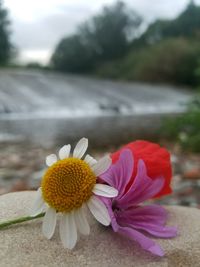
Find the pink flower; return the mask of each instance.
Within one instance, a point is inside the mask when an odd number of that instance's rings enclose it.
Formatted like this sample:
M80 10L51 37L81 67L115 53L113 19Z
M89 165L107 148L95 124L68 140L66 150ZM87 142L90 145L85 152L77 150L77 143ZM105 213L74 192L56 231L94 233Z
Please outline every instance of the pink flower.
M177 235L177 227L169 227L165 226L167 219L167 211L162 207L158 205L141 205L141 203L157 195L163 188L165 181L164 177L162 175L152 180L147 174L147 170L144 161L140 159L137 163L137 170L135 178L131 186L130 185L130 181L134 167L134 161L132 153L129 149L124 149L121 153L118 161L109 168L105 173L100 176L100 179L118 190L119 192L118 196L112 199L108 199L101 197L102 200L107 207L111 218L111 224L114 232L118 232L140 244L142 248L158 256L163 256L164 252L160 246L154 241L149 238L150 235L161 238L169 238ZM144 233L148 233L147 237Z

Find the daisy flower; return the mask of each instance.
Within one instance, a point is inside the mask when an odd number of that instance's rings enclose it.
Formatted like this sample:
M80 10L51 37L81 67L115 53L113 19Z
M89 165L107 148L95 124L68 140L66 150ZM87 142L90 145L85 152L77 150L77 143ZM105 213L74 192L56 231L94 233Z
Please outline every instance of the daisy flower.
M110 198L117 196L118 192L115 188L104 184L96 183L97 177L105 172L110 166L112 162L111 158L107 156L97 161L88 154L82 159L88 147L88 141L86 138L82 138L77 144L71 156L70 155L71 145L66 145L61 148L59 152L59 160L55 154L47 155L46 162L48 168L41 181L41 186L38 190L36 200L31 215L35 216L45 211L45 215L43 221L42 229L44 236L50 239L54 233L56 225L57 215L60 214L59 232L61 240L65 248L72 249L76 245L78 233L89 235L90 229L86 216L87 207L95 218L102 224L108 226L111 221L107 208L97 196L102 196Z
M101 198L107 207L108 208L111 220L111 224L114 232L117 232L139 243L142 248L156 255L160 256L164 256L164 251L156 242L149 238L151 236L162 238L169 238L177 235L177 227L169 227L165 226L168 215L166 210L162 207L158 205L144 205L143 202L150 199L158 194L163 188L165 184L165 180L163 176L159 176L152 180L147 174L146 166L144 161L140 159L137 163L137 170L133 181L132 176L134 168L134 161L132 153L128 148L121 151L119 158L104 174L100 175L100 179L112 186L118 189L119 193L116 197L109 199Z

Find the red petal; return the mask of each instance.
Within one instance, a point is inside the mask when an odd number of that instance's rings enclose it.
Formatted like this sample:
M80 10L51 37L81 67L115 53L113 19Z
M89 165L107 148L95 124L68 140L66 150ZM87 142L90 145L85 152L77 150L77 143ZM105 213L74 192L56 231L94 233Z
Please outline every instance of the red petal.
M172 170L170 158L170 154L166 149L161 147L157 144L146 141L139 140L128 144L118 151L112 154L112 159L114 164L118 159L120 153L122 149L127 148L131 150L134 157L134 164L135 162L131 183L132 183L135 177L136 173L136 168L138 160L140 159L144 160L145 163L147 168L147 173L150 178L154 179L162 175L165 179L165 183L163 189L154 197L158 197L169 194L172 192L170 185L172 177Z

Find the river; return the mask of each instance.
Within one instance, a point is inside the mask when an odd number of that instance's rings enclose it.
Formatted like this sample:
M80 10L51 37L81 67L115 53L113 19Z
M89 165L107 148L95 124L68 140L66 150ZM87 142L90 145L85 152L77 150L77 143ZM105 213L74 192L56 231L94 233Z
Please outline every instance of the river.
M171 86L155 85L136 83L116 82L83 77L74 75L67 75L50 72L35 71L29 70L0 70L0 142L22 141L26 140L43 145L66 142L85 136L89 137L94 142L100 146L105 146L111 143L116 144L140 136L143 138L153 135L160 124L161 119L165 116L172 116L185 110L185 105L192 96L187 90L181 90Z

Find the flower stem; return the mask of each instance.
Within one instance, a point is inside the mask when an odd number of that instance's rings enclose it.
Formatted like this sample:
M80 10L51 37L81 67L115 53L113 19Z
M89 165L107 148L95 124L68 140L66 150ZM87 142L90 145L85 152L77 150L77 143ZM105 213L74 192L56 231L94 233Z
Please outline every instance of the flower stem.
M0 230L9 226L20 223L32 220L39 218L44 217L45 213L41 213L36 216L30 216L22 217L10 220L0 223Z

